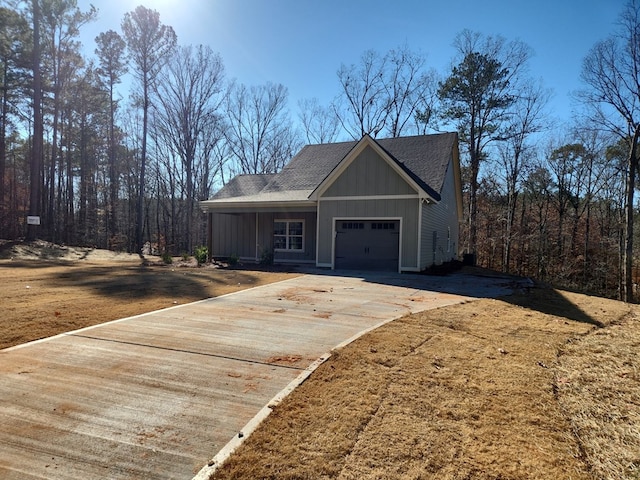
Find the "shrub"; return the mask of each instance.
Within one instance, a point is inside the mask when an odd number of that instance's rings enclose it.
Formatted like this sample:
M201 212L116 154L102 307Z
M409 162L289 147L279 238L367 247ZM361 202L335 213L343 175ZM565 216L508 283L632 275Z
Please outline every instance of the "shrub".
M195 248L195 252L194 255L199 266L207 262L208 256L208 248L205 246L199 246Z
M239 258L235 253L228 258L228 264L232 266L234 266L238 264L239 262Z
M171 254L168 252L163 252L161 256L162 260L165 264L172 264L173 260Z
M273 265L274 259L274 254L272 251L268 250L263 250L261 255L260 264L265 265Z

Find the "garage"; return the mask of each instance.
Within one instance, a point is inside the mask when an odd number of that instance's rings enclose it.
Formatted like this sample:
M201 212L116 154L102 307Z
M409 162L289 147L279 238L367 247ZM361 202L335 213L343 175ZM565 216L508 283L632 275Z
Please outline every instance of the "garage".
M335 227L335 269L397 271L399 267L400 224L399 220L336 220Z

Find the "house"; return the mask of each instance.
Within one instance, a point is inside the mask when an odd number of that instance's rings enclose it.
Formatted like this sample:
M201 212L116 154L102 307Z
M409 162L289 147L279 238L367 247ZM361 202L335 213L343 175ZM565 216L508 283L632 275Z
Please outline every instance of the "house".
M236 257L242 260L259 262L265 258L278 263L308 264L334 269L365 269L414 272L458 258L459 226L462 216L462 197L457 133L438 134L382 139L374 139L367 135L358 141L305 146L278 174L254 175L238 175L209 200L201 202L201 208L208 216L208 248L213 258Z

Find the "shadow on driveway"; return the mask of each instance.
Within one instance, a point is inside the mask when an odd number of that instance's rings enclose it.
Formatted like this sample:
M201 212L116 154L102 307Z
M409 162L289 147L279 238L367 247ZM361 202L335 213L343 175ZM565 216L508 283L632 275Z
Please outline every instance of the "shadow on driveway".
M556 290L550 287L541 285L528 278L483 269L475 267L467 268L440 275L431 275L420 273L405 273L365 271L357 271L312 269L304 270L315 275L326 275L340 277L360 278L367 282L463 296L475 298L498 298L509 303L540 312L563 317L571 320L594 325L600 327L605 326L602 322L591 317ZM544 288L548 294L544 296L544 300L536 299L525 294L532 288Z

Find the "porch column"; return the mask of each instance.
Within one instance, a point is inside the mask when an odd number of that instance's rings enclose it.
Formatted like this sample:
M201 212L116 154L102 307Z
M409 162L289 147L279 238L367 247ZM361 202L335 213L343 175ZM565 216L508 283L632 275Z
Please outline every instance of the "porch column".
M213 249L213 241L212 237L213 235L213 231L212 213L208 212L207 215L207 239L208 257L208 261L211 262L213 261L213 255L212 257Z
M258 239L259 241L259 224L258 226L259 217L258 213L256 210L255 219L255 228L256 232L255 237L255 259L256 263L259 262Z

